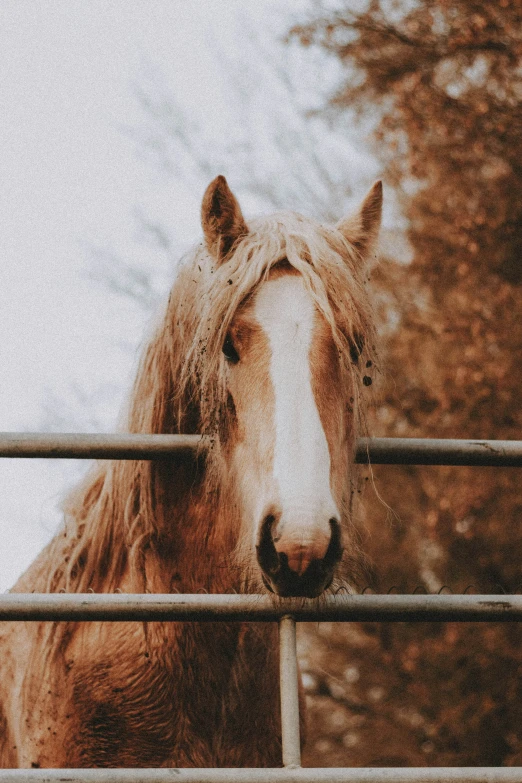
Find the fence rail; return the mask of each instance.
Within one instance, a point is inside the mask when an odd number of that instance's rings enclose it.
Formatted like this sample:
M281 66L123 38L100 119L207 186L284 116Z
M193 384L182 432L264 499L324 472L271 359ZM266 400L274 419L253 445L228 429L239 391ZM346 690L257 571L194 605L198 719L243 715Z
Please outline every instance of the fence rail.
M133 434L76 434L0 433L0 458L40 458L150 460L172 458L184 454L194 454L206 448L206 439L199 435ZM397 438L359 438L357 444L355 458L356 463L427 465L522 467L522 441Z
M522 783L522 768L358 768L312 768L286 767L262 769L215 768L203 769L176 768L164 769L62 769L0 770L0 783L316 783L320 782L335 783Z
M174 783L365 783L522 783L522 768L300 768L298 677L296 650L296 621L480 621L522 621L522 596L446 595L340 595L316 599L280 599L266 595L224 595L22 594L11 593L0 597L0 621L271 621L279 623L280 680L283 768L259 769L6 769L0 770L0 783ZM199 435L108 435L0 433L0 457L36 458L123 459L162 459L204 452L207 442ZM442 440L373 438L358 440L355 460L360 463L522 467L522 441Z
M279 599L266 595L208 594L64 594L37 594L12 593L0 596L0 621L140 621L269 622L278 622L287 615L296 621L365 622L433 622L456 621L495 622L522 621L522 595L499 596L475 595L340 595L314 599Z

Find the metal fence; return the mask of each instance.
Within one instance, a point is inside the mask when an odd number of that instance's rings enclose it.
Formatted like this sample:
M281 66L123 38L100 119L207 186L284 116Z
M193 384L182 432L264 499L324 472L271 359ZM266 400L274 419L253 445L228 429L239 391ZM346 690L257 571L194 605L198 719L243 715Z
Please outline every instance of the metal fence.
M279 622L281 717L283 767L270 769L62 769L0 770L0 783L50 782L61 783L253 783L317 783L324 780L333 783L522 783L522 768L301 768L296 641L296 623L300 621L408 621L522 621L522 596L446 595L339 595L315 599L279 599L266 595L174 595L12 594L0 596L0 621L216 621ZM0 457L38 457L95 459L169 459L181 453L196 453L206 445L200 436L160 435L52 435L0 433ZM522 441L479 441L376 438L358 440L355 460L360 463L385 464L522 466Z

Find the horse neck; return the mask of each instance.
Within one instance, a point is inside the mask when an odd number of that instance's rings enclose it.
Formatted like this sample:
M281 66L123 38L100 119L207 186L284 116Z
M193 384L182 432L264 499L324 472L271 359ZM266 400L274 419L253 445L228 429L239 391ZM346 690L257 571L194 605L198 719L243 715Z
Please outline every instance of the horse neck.
M206 488L204 467L189 459L177 461L175 465L165 463L161 470L159 501L157 512L158 530L151 536L150 543L144 550L136 573L132 574L132 569L126 574L124 590L141 591L144 587L151 592L182 592L193 593L199 590L215 593L239 590L241 581L238 571L232 565L232 556L236 543L231 531L238 528L226 511L231 506L222 500L218 489L211 492Z

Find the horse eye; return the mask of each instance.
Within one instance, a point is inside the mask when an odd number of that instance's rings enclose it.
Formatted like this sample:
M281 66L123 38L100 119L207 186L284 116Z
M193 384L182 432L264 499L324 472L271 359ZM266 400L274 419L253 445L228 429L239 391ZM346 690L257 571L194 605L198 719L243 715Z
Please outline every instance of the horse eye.
M228 334L222 347L222 351L225 357L230 363L235 364L239 362L239 355L234 346L231 338Z

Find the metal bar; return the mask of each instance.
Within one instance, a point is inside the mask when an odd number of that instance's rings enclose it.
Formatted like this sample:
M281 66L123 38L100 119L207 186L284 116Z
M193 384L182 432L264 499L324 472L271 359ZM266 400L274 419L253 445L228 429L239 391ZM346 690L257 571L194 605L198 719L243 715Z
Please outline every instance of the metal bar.
M130 459L162 459L195 452L206 445L201 435L85 434L0 433L0 457L19 458ZM360 438L357 443L355 461L362 464L396 464L522 467L522 441L466 440L399 438Z
M435 465L462 466L489 466L522 467L522 441L435 439L409 438L371 438L358 440L356 455L356 461L360 463L387 464Z
M279 621L284 615L291 614L295 621L401 621L414 622L437 621L522 621L522 595L497 596L483 595L349 595L329 596L318 599L280 599L267 595L209 594L46 594L11 593L0 596L0 620L37 621L210 621Z
M520 783L522 779L522 767L500 768L477 767L451 768L311 768L288 767L284 768L246 768L215 768L199 769L193 768L129 769L0 769L0 783L288 783L500 783Z
M121 459L125 460L148 459L163 459L182 454L193 454L205 443L201 435L133 434L54 434L28 433L0 433L0 457L19 458L56 458L79 459Z
M282 757L284 766L301 766L298 673L296 639L296 622L291 616L286 615L279 620L280 668L281 727L282 731Z

